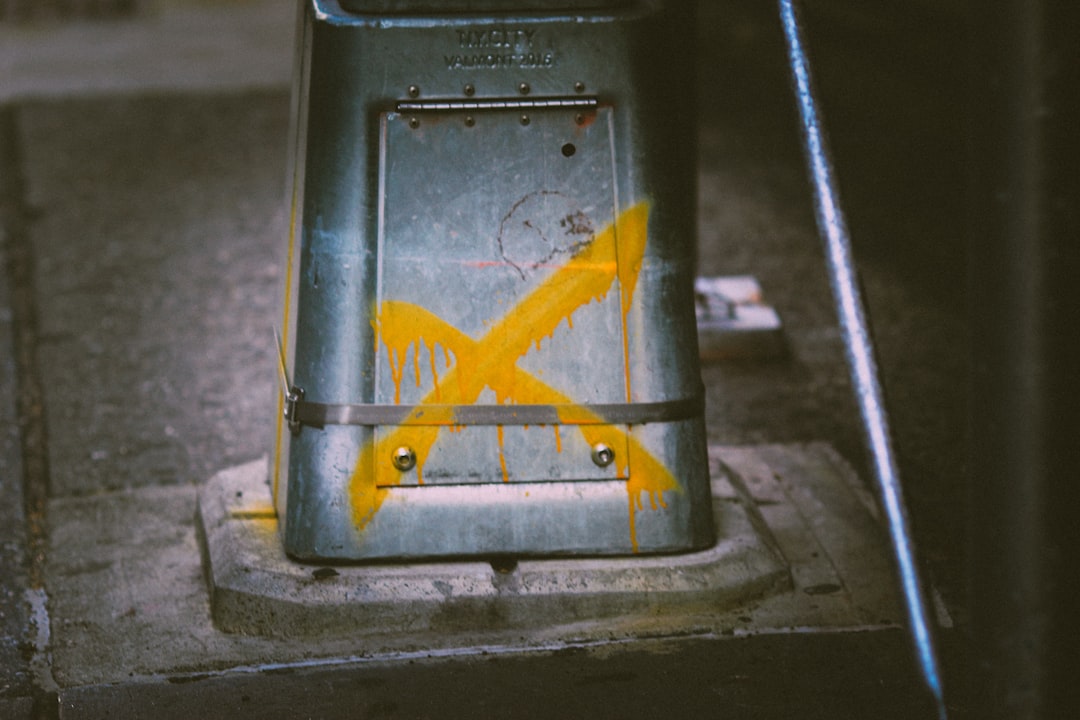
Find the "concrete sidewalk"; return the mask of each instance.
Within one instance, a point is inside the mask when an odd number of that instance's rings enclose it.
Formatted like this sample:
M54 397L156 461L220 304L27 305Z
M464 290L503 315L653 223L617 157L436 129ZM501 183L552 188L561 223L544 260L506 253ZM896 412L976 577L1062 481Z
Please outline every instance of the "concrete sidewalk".
M153 570L182 583L198 608L203 588L197 564L177 549L193 542L193 489L223 469L258 459L268 450L274 382L273 335L282 265L284 174L293 5L259 0L213 3L173 1L147 6L145 13L114 24L0 26L0 103L6 103L7 135L0 180L5 253L27 252L35 265L33 275L0 274L0 388L40 383L47 443L39 448L48 470L26 480L14 393L0 396L0 717L223 717L551 717L649 717L676 710L690 717L914 717L920 710L918 679L902 632L725 634L721 624L706 632L583 646L566 643L530 652L493 645L455 654L400 651L364 656L364 645L342 641L331 653L295 644L286 652L257 638L219 636L205 626L183 633L183 647L155 641L145 619L177 612L166 599L122 598L124 589L145 583L143 559L182 558ZM761 12L733 6L730 22L711 5L702 15L718 29L702 47L711 87L702 89L700 155L701 274L755 274L785 322L790 355L764 364L721 364L704 368L710 443L728 445L824 441L858 469L862 460L858 430L807 198L781 58ZM958 308L895 268L888 252L871 245L865 276L900 435L912 472L916 527L926 531L939 568L951 568L957 488L955 407L963 407L955 337L962 337ZM33 560L27 544L25 489L48 493L49 553ZM872 209L853 214L889 244L921 229L902 223L886 227ZM15 328L11 297L32 298L37 311ZM36 365L17 369L16 334L36 350ZM47 594L52 623L33 622L30 602ZM76 609L95 596L93 579L108 583L111 600ZM199 649L259 645L256 657ZM945 657L953 673L962 661L946 637ZM889 625L893 618L876 618L866 626ZM851 164L857 177L874 169ZM946 575L946 597L958 583Z
M123 93L172 92L190 90L227 92L242 88L286 86L290 79L295 15L294 3L265 0L237 0L220 2L191 0L160 0L139 3L135 12L121 19L105 20L91 18L0 23L0 103L33 98L52 98Z

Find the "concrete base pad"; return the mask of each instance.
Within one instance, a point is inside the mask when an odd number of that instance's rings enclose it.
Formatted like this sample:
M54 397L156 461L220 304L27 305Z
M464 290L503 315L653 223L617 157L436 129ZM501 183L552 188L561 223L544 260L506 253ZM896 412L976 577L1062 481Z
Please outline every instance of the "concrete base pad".
M715 545L706 551L675 555L608 558L523 560L503 565L480 561L352 565L314 568L288 559L283 550L271 504L266 463L257 461L222 472L200 490L197 518L215 625L224 631L263 635L310 637L376 631L382 634L449 629L473 630L524 629L616 617L672 615L694 609L721 610L739 606L752 599L791 589L788 567L766 533L757 532L743 508L724 500L732 498L732 490L722 479L715 482L714 516L721 533Z
M685 632L688 627L715 626L723 617L756 601L784 596L815 598L808 608L788 603L789 625L810 609L820 611L826 595L846 598L833 621L858 625L887 624L897 617L890 599L892 585L885 549L870 513L873 507L842 460L826 445L796 447L712 448L714 513L719 535L715 546L705 551L680 555L595 559L524 560L507 568L481 561L391 565L315 566L290 561L281 549L264 462L258 461L221 472L199 491L197 522L214 623L219 630L271 637L313 638L348 635L393 637L405 633L496 632L598 623L623 627L648 626L650 632ZM720 460L732 471L720 472Z
M257 464L226 470L204 489L199 507L209 565L204 576L195 524L196 493L189 487L149 488L53 501L48 512L53 524L47 582L52 631L53 668L62 699L85 695L88 689L162 683L163 688L206 677L249 677L256 671L412 662L427 658L506 656L571 648L614 649L649 638L715 638L807 630L850 630L895 626L902 617L883 533L864 502L851 469L825 444L710 448L741 477L730 484L714 469L714 499L721 535L716 549L705 555L598 561L528 561L504 575L482 562L404 568L322 567L290 563L282 558ZM209 602L205 575L211 578L214 600Z

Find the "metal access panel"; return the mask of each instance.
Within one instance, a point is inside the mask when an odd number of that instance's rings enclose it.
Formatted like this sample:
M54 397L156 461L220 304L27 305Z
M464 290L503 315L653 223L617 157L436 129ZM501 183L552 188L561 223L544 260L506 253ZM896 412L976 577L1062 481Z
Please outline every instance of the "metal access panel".
M614 222L614 173L609 109L572 108L544 110L460 109L436 115L389 113L383 116L381 139L384 149L378 292L380 352L376 353L376 403L443 403L452 392L456 403L502 404L553 399L520 397L516 373L558 389L584 406L627 402L620 296L609 287L559 294L558 303L544 306L550 317L540 319L527 298L554 282L574 255ZM384 463L376 466L378 486L511 482L585 481L620 478L618 462L598 466L582 433L559 425L466 425L442 434L409 472ZM382 321L398 308L425 308L432 317L411 320L404 335ZM381 425L375 434L382 445L397 433L401 446L412 447L408 436L424 432ZM461 363L477 354L491 356L486 375L470 378ZM628 453L624 434L614 433L620 442L610 448L617 458Z
M293 371L281 400L272 481L286 551L301 559L361 560L485 556L599 555L687 551L713 542L693 299L694 211L691 62L684 55L691 18L658 2L538 1L528 10L499 0L446 3L306 0L301 6L293 111L292 196L282 364Z

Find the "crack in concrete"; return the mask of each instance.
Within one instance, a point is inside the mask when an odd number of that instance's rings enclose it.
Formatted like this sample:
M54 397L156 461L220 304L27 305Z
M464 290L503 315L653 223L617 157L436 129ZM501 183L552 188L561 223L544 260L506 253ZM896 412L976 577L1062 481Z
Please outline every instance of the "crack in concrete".
M17 107L0 105L0 230L3 236L12 315L12 334L16 378L15 397L22 458L24 510L27 537L28 589L25 597L31 609L33 655L30 662L34 688L33 717L41 719L58 717L57 686L53 677L48 649L50 633L44 575L48 544L46 515L49 492L49 476L44 398L37 356L37 312L34 284L34 257L27 230L31 214L25 199L26 193L19 139Z

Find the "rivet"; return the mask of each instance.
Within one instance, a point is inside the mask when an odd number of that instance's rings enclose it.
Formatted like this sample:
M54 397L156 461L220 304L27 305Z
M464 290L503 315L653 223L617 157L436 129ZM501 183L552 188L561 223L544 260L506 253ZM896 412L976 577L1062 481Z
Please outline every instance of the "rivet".
M410 117L408 123L410 128L415 129L419 127L420 123L417 117Z
M615 460L615 453L613 449L602 443L598 443L593 446L591 455L594 463L600 467L607 467Z
M579 113L575 115L575 123L582 126L585 122L585 118L584 114Z
M402 472L406 472L413 469L416 464L416 456L415 452L411 447L403 446L396 449L392 454L392 461L395 468Z
M523 82L518 85L519 92L523 95L527 95L531 90L530 84Z
M472 127L475 125L475 121L474 117L470 115L471 116L466 116L464 122L467 127Z
M470 84L466 84L463 89L465 95L470 97L475 94L475 89L474 85Z
M420 88L416 85L410 85L407 90L409 97L415 98L419 96L420 92Z
M521 124L526 126L530 124L530 119L528 115L522 115L520 116L520 120Z
M586 87L584 83L580 81L575 83L574 88L577 93L583 93Z

